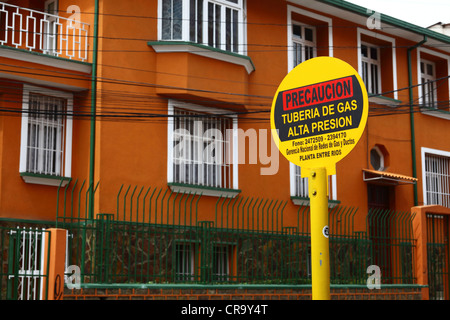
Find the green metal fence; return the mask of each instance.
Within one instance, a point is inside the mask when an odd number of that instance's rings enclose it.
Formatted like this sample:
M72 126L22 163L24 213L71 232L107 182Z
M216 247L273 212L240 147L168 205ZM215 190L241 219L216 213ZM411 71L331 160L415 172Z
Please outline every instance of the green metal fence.
M414 217L410 212L399 212L388 210L383 210L375 209L369 211L366 217L367 234L366 238L370 241L370 258L371 264L379 266L382 273L382 278L389 283L396 283L405 284L414 283L415 279L414 267L413 263L415 260L415 242L413 234L412 221Z
M287 202L274 199L248 198L242 197L217 199L211 221L199 220L199 205L202 195L173 193L168 189L148 188L132 186L120 187L117 196L115 213L98 214L94 219L83 214L83 201L75 195L87 194L87 187L74 183L71 189L66 187L61 195L63 205L58 210L58 219L60 226L69 230L69 265L80 265L83 283L186 283L308 284L311 280L310 257L309 207L301 207L295 212L285 212ZM330 254L331 282L335 284L366 284L368 266L375 264L382 270L382 284L415 284L413 263L415 244L412 233L412 215L406 212L374 211L367 212L366 230L355 230L356 209L338 206L330 210ZM284 220L290 214L289 224ZM296 222L292 223L294 213Z

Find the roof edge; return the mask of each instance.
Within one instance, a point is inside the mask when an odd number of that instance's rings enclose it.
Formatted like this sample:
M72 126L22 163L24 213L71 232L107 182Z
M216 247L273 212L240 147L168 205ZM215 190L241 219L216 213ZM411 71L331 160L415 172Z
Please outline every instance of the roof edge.
M450 44L450 37L438 32L404 21L382 13L380 13L381 22L395 26L414 33L421 35L425 35L435 40ZM316 0L322 3L326 4L348 11L367 17L370 17L373 13L366 8L343 0Z

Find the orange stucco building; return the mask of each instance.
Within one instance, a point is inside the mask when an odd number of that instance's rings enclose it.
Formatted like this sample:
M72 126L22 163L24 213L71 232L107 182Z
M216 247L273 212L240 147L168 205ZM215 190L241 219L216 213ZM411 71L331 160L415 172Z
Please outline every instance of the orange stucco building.
M332 56L346 61L358 71L368 89L370 105L368 122L362 137L351 153L337 164L336 175L329 177L329 207L341 206L358 208L351 225L355 232L367 230L367 211L376 208L409 212L415 206L437 205L450 208L450 109L450 37L343 1L327 0L308 1L182 0L122 1L14 0L1 3L0 71L0 219L9 220L55 221L62 210L69 215L70 204L62 197L85 181L85 189L73 193L87 215L94 219L97 214L117 213L120 186L149 186L182 195L203 194L198 206L198 221L213 219L219 199L262 198L284 202L282 221L284 227L297 227L299 209L309 205L307 181L278 151L271 138L269 116L273 97L283 77L299 63L316 56ZM440 211L446 222L448 240L448 217Z

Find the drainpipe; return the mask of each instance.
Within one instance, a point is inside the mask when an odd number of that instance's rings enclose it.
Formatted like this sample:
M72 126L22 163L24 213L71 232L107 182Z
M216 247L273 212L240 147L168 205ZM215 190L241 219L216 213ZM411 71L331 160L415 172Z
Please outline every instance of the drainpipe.
M94 192L95 150L95 138L96 134L95 129L97 93L97 65L98 43L98 28L99 6L99 0L95 0L94 30L93 43L93 56L92 67L91 90L91 111L90 134L90 157L89 180L89 219L93 219L94 205Z
M408 76L409 86L409 94L410 116L411 140L412 169L414 178L417 178L416 161L415 136L414 120L413 101L413 88L412 90L413 83L412 79L411 56L411 51L423 45L427 40L427 36L424 35L424 40L411 47L407 49ZM413 184L414 200L414 206L418 206L418 197L417 184Z

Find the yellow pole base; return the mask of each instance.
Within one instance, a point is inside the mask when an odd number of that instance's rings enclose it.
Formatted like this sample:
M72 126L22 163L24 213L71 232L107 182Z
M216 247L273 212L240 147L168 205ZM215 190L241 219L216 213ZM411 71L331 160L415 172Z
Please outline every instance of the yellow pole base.
M312 300L330 300L330 276L329 253L328 215L327 174L326 168L316 168L310 170L309 182L309 186L311 225L311 256L312 278Z

